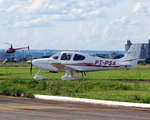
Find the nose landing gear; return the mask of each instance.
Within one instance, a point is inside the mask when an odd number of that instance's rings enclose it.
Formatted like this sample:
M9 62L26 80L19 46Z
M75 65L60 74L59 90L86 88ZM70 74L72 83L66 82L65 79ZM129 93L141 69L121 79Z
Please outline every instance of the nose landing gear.
M34 77L35 80L39 80L46 79L46 77L38 75L42 70L40 69Z

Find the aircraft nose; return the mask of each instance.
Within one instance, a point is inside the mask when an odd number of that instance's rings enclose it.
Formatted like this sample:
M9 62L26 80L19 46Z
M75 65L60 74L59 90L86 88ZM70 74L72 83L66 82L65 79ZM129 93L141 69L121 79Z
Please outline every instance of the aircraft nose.
M32 64L36 67L38 63L37 60L32 60Z
M45 69L46 67L46 61L41 59L36 59L38 60L33 60L32 63L35 67L41 69Z
M32 64L37 68L47 71L58 71L58 69L50 64L53 62L53 61L49 59L36 59L32 61Z

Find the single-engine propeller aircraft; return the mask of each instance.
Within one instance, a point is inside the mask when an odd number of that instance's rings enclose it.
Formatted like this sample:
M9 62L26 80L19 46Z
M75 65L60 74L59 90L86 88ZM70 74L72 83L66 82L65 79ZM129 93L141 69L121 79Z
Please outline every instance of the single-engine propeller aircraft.
M7 49L5 53L8 54L13 53L17 50L22 49L26 49L27 48L29 51L29 45L28 47L17 48L13 48L12 44L6 43L7 44L11 45L11 47Z
M68 51L66 52L62 52L55 54L49 58L45 58L32 60L27 62L27 63L31 63L31 72L32 70L32 64L37 68L41 69L40 70L34 77L34 79L39 80L47 78L42 76L37 75L43 70L47 72L51 72L55 73L60 72L66 72L66 75L61 78L63 80L72 80L79 79L81 78L73 75L76 73L77 71L77 73L81 72L82 74L86 72L97 71L105 70L124 69L132 69L136 67L138 62L139 56L141 49L141 44L133 44L123 58L119 59L106 59L99 57L96 56L92 56L88 54L77 52L72 52ZM71 74L69 77L69 73L71 73Z

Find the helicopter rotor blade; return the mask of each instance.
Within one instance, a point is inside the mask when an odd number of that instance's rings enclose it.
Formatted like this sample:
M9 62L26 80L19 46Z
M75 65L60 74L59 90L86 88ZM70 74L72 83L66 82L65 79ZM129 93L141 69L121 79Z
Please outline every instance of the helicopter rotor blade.
M7 43L4 44L12 45L13 44Z

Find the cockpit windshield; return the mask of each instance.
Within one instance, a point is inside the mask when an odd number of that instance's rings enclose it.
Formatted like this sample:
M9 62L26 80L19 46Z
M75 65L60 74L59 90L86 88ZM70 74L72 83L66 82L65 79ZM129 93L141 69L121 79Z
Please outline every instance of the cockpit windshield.
M57 53L52 56L50 57L56 60L59 58L60 53Z
M10 48L9 48L5 51L10 51Z

